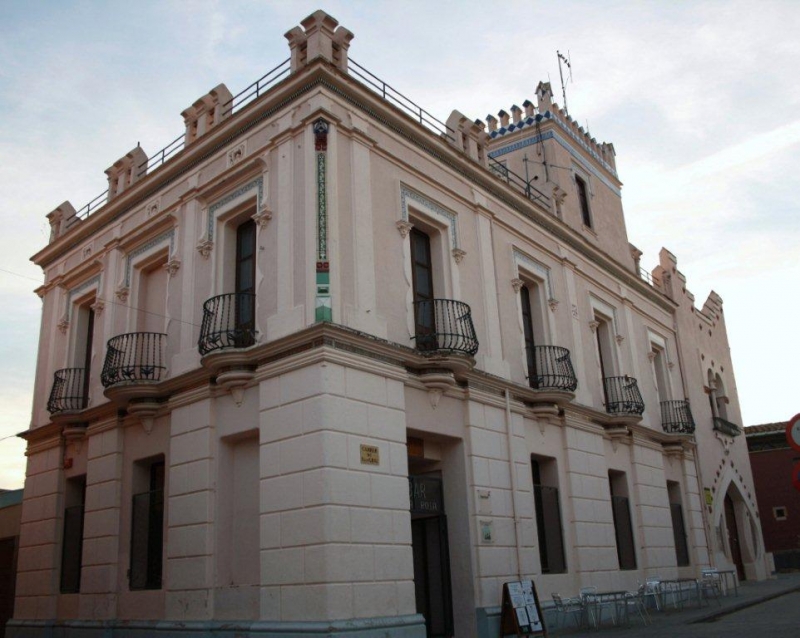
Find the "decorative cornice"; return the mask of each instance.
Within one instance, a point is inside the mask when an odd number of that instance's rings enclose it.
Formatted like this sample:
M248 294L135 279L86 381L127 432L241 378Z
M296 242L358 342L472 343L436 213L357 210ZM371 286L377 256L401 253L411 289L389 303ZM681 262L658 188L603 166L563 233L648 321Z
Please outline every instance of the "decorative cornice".
M456 214L446 209L429 198L413 190L401 183L400 187L401 203L401 211L402 219L408 222L410 218L408 208L408 202L411 200L415 201L429 211L446 220L450 229L452 248L454 250L459 249L459 241Z

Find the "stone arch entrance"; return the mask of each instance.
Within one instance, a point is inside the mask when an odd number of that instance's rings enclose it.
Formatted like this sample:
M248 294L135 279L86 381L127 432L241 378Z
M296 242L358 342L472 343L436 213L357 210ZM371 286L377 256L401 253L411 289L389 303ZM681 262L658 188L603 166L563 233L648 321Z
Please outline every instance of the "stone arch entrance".
M745 497L741 486L735 477L730 477L724 490L718 493L723 497L717 501L714 518L717 531L718 549L722 555L718 557L736 570L739 580L763 578L763 543L757 522L755 512Z

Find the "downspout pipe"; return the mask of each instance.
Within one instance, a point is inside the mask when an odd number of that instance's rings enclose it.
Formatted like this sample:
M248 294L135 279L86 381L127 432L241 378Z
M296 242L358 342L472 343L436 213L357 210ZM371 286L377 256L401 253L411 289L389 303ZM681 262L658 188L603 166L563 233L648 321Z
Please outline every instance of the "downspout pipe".
M513 425L511 407L511 398L508 388L505 391L505 414L507 443L507 447L511 477L511 499L512 515L514 522L516 554L517 560L517 576L518 580L523 580L522 567L521 526L521 521L518 515L519 509L517 505L517 477L513 453L512 435Z

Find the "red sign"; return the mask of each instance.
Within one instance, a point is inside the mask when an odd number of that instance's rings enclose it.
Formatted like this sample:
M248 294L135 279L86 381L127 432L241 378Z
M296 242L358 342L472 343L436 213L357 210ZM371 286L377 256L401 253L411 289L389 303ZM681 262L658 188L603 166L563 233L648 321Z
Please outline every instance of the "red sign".
M792 481L795 488L800 493L800 461L794 465L792 473Z
M797 414L787 423L785 433L788 444L796 451L800 452L800 414Z

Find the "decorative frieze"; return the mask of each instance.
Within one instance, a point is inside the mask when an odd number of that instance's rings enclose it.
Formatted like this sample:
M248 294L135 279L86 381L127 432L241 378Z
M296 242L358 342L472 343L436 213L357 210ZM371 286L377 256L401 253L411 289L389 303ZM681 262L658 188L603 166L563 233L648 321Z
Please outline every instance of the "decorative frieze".
M226 167L229 168L243 160L246 154L246 139L228 151L226 155Z

